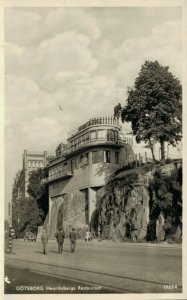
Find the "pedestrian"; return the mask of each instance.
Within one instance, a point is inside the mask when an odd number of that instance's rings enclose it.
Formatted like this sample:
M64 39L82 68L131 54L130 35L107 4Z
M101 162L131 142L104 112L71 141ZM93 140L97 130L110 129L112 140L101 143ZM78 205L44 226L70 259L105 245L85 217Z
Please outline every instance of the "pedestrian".
M91 234L89 230L87 230L86 233L85 241L88 243L91 239Z
M45 229L43 229L41 237L41 241L43 246L43 254L46 255L47 255L47 251L48 237L47 233Z
M9 229L9 253L12 254L13 254L13 240L15 236L15 231L10 224Z
M56 238L58 243L58 253L62 253L63 249L63 245L65 237L65 234L63 228L60 228L59 230L55 235Z
M75 230L73 227L69 235L70 240L70 244L71 252L75 252L76 240L76 235Z

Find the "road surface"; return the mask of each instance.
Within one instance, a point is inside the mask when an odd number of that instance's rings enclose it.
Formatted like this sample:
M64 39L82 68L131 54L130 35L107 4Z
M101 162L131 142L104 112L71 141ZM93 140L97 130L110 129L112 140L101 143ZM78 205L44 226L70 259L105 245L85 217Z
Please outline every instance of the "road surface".
M83 241L78 241L75 253L70 252L69 240L65 240L63 253L58 255L57 248L57 243L51 240L48 245L48 255L43 255L42 250L42 246L40 242L25 242L16 240L14 246L14 254L6 254L5 261L6 268L5 274L11 283L5 283L6 293L34 293L39 291L30 290L29 286L43 286L43 291L38 292L67 293L71 292L76 293L182 293L182 250L180 245L162 245L126 243L116 243L108 241L99 242L95 240L92 244L87 244ZM63 287L69 287L69 290L63 290ZM19 286L23 286L21 290Z

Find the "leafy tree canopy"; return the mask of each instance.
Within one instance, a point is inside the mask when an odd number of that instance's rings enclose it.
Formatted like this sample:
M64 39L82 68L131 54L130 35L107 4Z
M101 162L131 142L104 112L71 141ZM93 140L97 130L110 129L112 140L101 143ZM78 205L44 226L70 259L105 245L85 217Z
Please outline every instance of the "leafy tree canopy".
M121 115L122 121L131 122L133 134L135 135L138 143L142 141L151 144L158 142L161 144L161 155L164 160L164 141L175 146L182 137L182 87L178 79L173 76L168 67L161 66L157 61L153 62L147 61L141 68L139 75L135 80L135 84L133 88L129 88L128 93L127 104L121 111Z
M27 199L23 199L20 201L19 210L19 225L18 229L20 232L29 231L36 233L37 231L38 226L42 225L43 224L43 220L44 214L43 210L39 208L37 203L35 199L31 198L25 198Z
M30 197L31 197L37 201L39 208L41 208L44 212L44 217L45 217L48 211L48 187L42 184L41 185L41 180L47 176L47 168L43 168L45 169L39 169L35 171L33 171L29 179L29 183L28 186L27 191Z

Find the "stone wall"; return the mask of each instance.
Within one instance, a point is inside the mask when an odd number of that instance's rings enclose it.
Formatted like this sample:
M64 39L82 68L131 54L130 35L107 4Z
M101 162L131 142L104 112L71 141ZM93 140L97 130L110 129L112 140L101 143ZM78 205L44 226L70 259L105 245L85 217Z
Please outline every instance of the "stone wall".
M51 239L55 238L55 233L62 225L67 235L73 226L74 227L75 227L77 231L81 228L85 226L85 194L79 191L74 191L76 192L69 193L62 197L58 197L53 200L52 201L51 206L51 210L50 219L47 225L45 221L45 226L48 230L49 236Z
M52 201L51 210L50 219L48 225L47 224L48 229L48 233L50 238L55 238L55 234L57 230L57 218L59 209L61 204L63 203L64 199L62 198L57 198Z

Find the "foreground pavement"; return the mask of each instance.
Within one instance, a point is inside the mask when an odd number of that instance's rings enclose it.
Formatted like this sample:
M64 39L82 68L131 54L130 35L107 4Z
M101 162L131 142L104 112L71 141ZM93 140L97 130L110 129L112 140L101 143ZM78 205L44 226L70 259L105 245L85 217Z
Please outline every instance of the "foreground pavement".
M42 246L40 242L31 242L15 241L14 248L14 254L6 254L5 259L5 274L11 283L5 283L6 287L5 292L8 293L182 293L182 250L180 245L156 244L115 243L108 241L99 242L95 241L91 244L87 244L83 241L78 241L75 254L70 252L69 240L65 240L63 253L58 255L57 248L57 243L51 240L48 245L48 255L43 255L42 250ZM42 290L32 290L32 286L42 287Z

